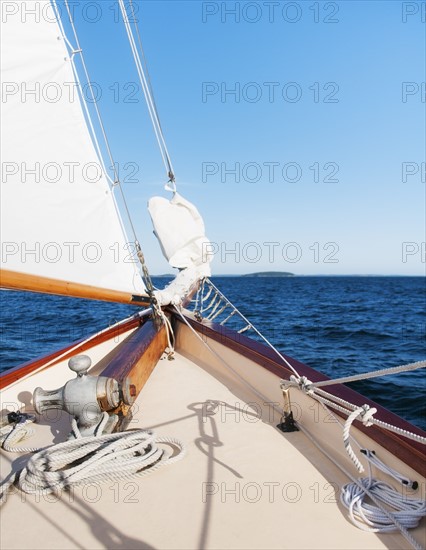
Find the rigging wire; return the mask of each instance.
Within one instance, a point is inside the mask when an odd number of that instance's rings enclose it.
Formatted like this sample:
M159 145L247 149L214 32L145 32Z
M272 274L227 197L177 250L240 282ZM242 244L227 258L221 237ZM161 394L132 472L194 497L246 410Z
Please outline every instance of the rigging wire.
M72 14L69 5L68 0L64 0L65 5L77 48L72 51L72 55L79 53L82 66L96 114L110 162L114 177L113 187L118 186L134 239L137 256L142 268L142 277L151 302L156 307L156 299L154 293L154 288L136 232L120 179L115 161L112 152L103 120L96 99L80 43ZM90 116L78 77L77 71L73 62L74 72L82 100L96 141L96 134L94 131ZM61 32L65 35L61 22L60 24ZM54 0L57 15L58 13L56 0ZM98 153L102 159L97 141ZM108 176L104 166L105 175ZM66 41L69 44L68 38Z
M129 4L131 8L132 12L133 20L135 27L137 35L138 41L139 46L142 57L144 69L145 70L148 87L150 92L155 113L158 121L159 127L162 131L162 127L156 103L152 84L147 62L145 54L137 21L135 17L135 13L133 4L133 0L129 0ZM168 167L173 174L173 169L171 165L170 156L168 159L169 162Z
M288 359L284 356L278 350L238 309L214 284L210 279L206 279L203 283L212 289L214 293L214 297L212 301L208 307L204 309L209 309L213 304L214 301L217 297L228 305L234 312L238 314L241 319L246 323L245 327L237 332L241 333L251 328L272 350L286 365L294 374L298 380L300 377L296 368L292 365ZM203 309L199 312L202 313ZM210 317L207 318L211 321Z
M153 98L153 94L151 82L148 75L148 81L141 60L130 22L126 7L123 0L118 0L120 7L129 42L144 95L149 113L165 168L169 179L167 189L176 192L175 176L169 152L165 140L164 134L160 122L155 102ZM137 33L139 44L145 64L145 68L147 69L145 56L142 47L139 30L137 24L134 7L131 1L129 2L132 12L132 17Z

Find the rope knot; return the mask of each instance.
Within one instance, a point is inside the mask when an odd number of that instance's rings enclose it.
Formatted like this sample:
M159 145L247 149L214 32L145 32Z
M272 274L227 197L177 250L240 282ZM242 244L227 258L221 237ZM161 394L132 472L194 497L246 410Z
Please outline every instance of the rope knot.
M371 426L373 423L373 416L376 412L377 414L377 409L373 407L371 409L369 405L366 404L362 406L362 410L363 409L360 413L363 424L367 427Z
M298 385L299 389L308 395L312 395L314 393L314 389L312 385L312 382L305 376L297 377L291 374L290 379L290 380L294 382Z

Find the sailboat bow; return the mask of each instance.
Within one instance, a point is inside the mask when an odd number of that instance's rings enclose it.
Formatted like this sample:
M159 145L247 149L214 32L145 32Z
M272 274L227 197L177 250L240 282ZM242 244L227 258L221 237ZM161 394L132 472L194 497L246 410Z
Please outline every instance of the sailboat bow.
M97 101L90 107L83 94L78 68L82 69L93 99L93 89L68 1L61 17L55 0L35 3L52 12L50 18L26 18L11 9L2 28L2 68L10 81L47 86L53 74L60 90L73 83L79 92L78 101L70 101L65 93L58 101L24 102L11 89L2 105L3 140L2 231L1 284L3 288L130 304L145 308L106 329L4 373L1 378L0 459L1 474L2 538L3 548L228 548L345 548L422 548L426 512L424 467L426 434L368 399L280 352L210 280L211 248L199 210L178 192L176 178L149 79L132 2L117 1L165 169L169 197L151 197L147 208L162 252L177 276L163 289L155 288L130 214ZM132 262L116 261L114 251L132 243ZM60 167L55 178L46 170L37 176L37 166ZM116 198L121 193L126 216L124 222ZM92 171L69 172L70 167L93 167ZM29 10L35 2L24 0L20 4Z

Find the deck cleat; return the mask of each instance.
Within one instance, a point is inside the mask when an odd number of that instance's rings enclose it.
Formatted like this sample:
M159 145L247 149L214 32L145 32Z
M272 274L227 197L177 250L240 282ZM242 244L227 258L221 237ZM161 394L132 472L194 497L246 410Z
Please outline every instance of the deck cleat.
M291 408L290 395L290 389L285 386L285 384L281 384L281 388L283 395L283 414L281 418L281 421L276 427L285 433L299 431L298 427L296 425Z

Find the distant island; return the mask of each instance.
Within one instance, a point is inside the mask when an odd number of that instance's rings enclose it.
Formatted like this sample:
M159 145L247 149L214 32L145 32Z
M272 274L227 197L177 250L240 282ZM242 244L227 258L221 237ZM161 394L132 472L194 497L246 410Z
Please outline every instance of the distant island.
M268 271L264 272L260 272L248 274L243 275L243 277L271 277L269 278L293 277L294 275L295 274L288 272L283 272Z

